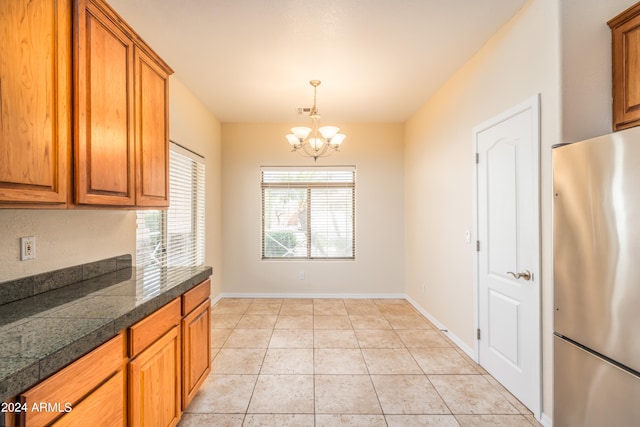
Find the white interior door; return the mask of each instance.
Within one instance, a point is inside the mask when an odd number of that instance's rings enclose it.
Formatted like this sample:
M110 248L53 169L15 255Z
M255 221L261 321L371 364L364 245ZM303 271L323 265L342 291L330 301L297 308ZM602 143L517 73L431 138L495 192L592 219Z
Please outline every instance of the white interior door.
M532 411L539 419L541 408L541 340L540 301L539 170L539 100L536 96L475 128L474 132L477 154L477 229L478 241L477 266L479 343L478 348L479 363Z

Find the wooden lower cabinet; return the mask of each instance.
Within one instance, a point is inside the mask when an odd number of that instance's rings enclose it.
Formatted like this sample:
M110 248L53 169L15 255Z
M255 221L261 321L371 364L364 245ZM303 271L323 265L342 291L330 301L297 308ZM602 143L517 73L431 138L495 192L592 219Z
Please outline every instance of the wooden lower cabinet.
M53 427L80 427L91 426L96 427L127 426L126 394L126 379L125 370L121 370L77 405L75 405L71 411L52 424Z
M5 423L8 427L21 426L31 427L54 426L123 426L172 427L177 425L184 410L190 403L211 370L210 329L210 280L206 280L162 307L52 376L7 402L21 402L31 409L35 403L49 405L42 410L18 414L6 414Z
M185 317L182 322L183 352L182 393L182 410L186 409L211 370L210 330L210 300L206 299L201 305Z
M181 416L181 363L180 330L179 326L175 326L157 341L132 360L129 365L129 402L130 426L144 426L152 427L176 426Z
M28 410L25 414L25 419L20 421L19 425L36 426L61 425L88 426L108 425L99 423L103 414L113 414L115 422L108 422L109 425L127 425L119 422L126 413L125 399L124 370L126 359L126 348L123 332L96 349L32 388L21 394L20 400L26 403ZM94 411L100 408L100 412Z

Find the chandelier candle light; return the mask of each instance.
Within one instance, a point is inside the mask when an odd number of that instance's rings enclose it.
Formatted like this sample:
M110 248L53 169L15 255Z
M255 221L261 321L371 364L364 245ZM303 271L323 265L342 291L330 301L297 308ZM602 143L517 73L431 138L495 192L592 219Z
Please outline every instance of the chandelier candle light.
M317 88L322 82L318 80L311 80L310 83L314 88L314 99L313 106L309 112L311 123L311 127L300 126L291 128L292 134L285 135L293 151L297 151L307 157L312 157L315 161L320 157L326 157L333 153L333 151L339 151L339 147L347 136L339 133L339 128L334 126L325 126L319 127L319 123L320 117L317 110L316 101L316 97Z

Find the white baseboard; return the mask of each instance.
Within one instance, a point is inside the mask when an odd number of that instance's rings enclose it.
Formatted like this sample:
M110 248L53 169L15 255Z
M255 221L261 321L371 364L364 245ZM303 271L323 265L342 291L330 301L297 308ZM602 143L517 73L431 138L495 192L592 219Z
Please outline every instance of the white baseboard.
M551 417L544 413L543 412L541 416L540 423L545 427L553 427L553 421Z
M223 298L271 298L269 299L278 298L315 298L319 299L326 298L351 299L408 299L405 294L334 294L318 293L316 294L304 293L227 293L222 293L218 299Z
M414 300L410 297L406 296L407 301L411 303L411 305L430 321L432 323L461 349L473 360L477 362L477 354L475 350L470 347L463 341L453 333L447 329L447 327L440 322L433 316L422 307Z
M214 306L219 300L223 298L224 297L220 294L219 293L216 297L211 300L211 306Z

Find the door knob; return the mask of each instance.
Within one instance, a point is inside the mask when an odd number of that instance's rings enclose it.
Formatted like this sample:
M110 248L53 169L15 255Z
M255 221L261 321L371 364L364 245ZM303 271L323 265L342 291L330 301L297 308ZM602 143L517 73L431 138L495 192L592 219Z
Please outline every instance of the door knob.
M508 272L506 273L512 275L515 279L519 279L522 278L527 281L532 279L532 275L528 270L524 270L524 271L518 273Z

